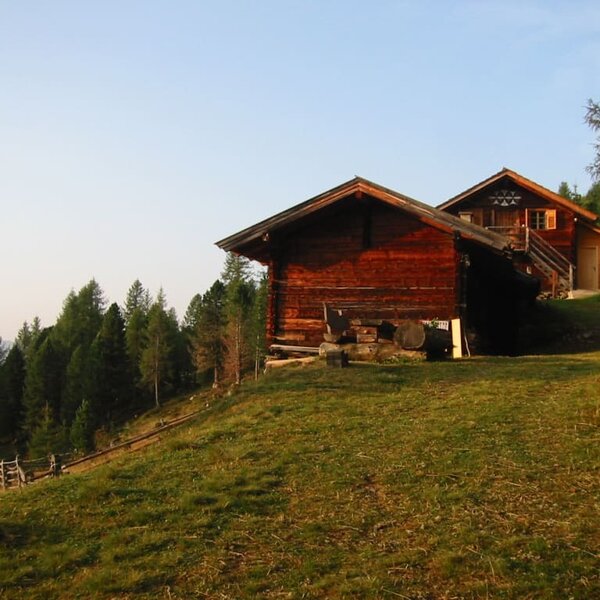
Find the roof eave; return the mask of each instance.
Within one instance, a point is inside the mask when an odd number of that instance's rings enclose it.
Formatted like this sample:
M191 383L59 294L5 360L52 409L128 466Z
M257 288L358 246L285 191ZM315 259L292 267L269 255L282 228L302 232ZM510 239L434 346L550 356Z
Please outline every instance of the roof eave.
M463 237L492 248L499 252L505 252L508 245L505 237L464 221L454 216L385 187L360 177L355 178L245 229L217 242L216 245L226 251L238 252L243 247L248 247L260 240L266 242L271 233L284 226L291 224L352 194L359 192L367 194L398 209L403 210L431 226L452 235L458 232ZM261 255L260 251L254 255Z
M597 220L599 216L585 208L569 200L512 170L504 167L502 170L443 203L436 207L442 211L461 202L465 199L497 181L503 177L507 176L519 185L532 192L543 197L547 200L557 204L593 222Z

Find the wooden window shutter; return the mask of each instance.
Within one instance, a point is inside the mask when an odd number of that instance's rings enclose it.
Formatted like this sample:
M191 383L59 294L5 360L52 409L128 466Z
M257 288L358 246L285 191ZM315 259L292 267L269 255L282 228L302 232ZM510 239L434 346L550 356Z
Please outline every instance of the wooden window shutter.
M556 209L546 210L546 228L549 229L556 229L556 222L557 224L556 215Z

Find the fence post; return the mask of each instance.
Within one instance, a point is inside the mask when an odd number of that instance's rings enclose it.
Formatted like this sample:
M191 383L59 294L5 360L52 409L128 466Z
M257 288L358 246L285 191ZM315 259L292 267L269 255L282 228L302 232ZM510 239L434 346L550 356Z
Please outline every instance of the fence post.
M3 491L4 490L6 489L5 475L5 471L4 460L3 460L1 461L0 462L0 480Z
M50 473L52 477L58 477L61 473L61 459L60 455L50 454Z
M22 486L21 476L20 471L21 471L20 466L18 461L19 457L18 453L15 458L15 464L16 474L18 482L18 487L21 488Z
M569 291L572 292L574 288L574 269L573 264L569 264L569 287L570 287Z

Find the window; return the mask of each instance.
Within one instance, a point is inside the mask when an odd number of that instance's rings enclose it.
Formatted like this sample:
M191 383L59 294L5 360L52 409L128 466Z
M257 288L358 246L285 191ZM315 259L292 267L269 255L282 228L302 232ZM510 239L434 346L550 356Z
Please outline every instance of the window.
M531 229L540 230L547 230L556 229L556 210L532 209L527 209L528 225Z
M470 223L474 222L473 221L473 213L471 212L464 212L460 211L459 214L460 219Z

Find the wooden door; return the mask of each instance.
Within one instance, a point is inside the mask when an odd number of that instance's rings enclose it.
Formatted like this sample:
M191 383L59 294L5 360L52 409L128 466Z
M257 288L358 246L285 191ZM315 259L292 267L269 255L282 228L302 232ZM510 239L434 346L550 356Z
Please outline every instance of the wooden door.
M578 274L578 288L583 289L594 290L598 289L598 249L597 245L592 247L579 247L577 272Z
M495 221L494 225L497 227L508 228L512 228L518 226L519 220L519 215L517 210L501 210L496 209L495 212Z

